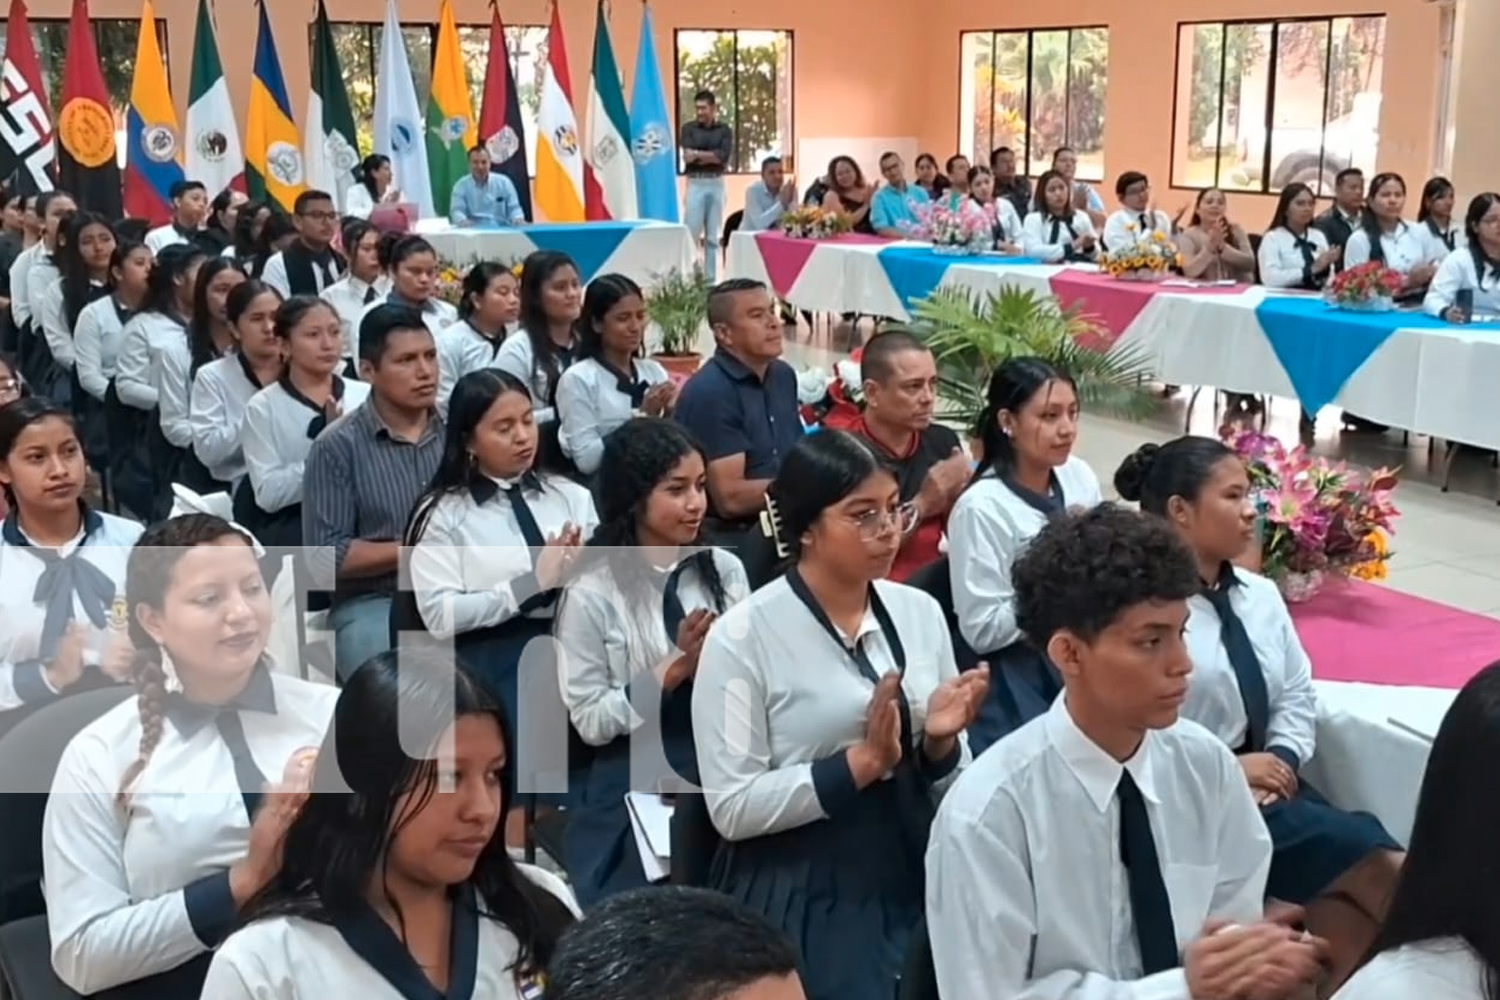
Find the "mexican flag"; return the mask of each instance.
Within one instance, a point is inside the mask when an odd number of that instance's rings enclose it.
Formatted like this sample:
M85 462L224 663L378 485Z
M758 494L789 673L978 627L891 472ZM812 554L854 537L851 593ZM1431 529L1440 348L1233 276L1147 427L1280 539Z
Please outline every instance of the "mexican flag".
M339 211L344 211L347 191L356 183L355 171L360 162L355 124L324 1L319 0L314 31L311 85L305 122L304 153L305 170L309 187L331 194Z
M199 0L191 72L186 124L185 177L203 182L211 198L230 187L244 189L244 158L230 98L217 47L214 27L207 0Z
M468 150L477 143L477 131L464 61L460 50L451 0L442 0L439 27L433 66L430 96L426 113L426 140L434 209L439 216L447 216L454 186L468 171Z
M635 166L630 143L630 128L622 86L609 35L603 0L597 6L592 71L586 125L588 146L584 180L586 217L589 221L638 218Z

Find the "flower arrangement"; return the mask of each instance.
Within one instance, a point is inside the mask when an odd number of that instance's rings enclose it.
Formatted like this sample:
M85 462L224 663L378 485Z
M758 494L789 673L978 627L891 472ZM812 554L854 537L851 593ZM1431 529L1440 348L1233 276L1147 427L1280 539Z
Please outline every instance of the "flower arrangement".
M1225 434L1225 442L1247 463L1253 500L1261 516L1260 549L1262 572L1277 583L1286 599L1294 602L1312 597L1328 576L1372 580L1385 578L1393 523L1399 513L1390 497L1397 483L1396 471L1385 467L1366 474L1310 455L1302 445L1287 449L1276 438L1237 428Z
M452 263L440 260L434 296L450 305L457 307L462 300L462 287L465 273Z
M1332 278L1327 287L1327 296L1330 301L1341 308L1368 311L1384 311L1393 307L1394 297L1403 287L1404 280L1401 274L1376 261L1368 261L1362 264L1341 271Z
M849 429L858 420L864 404L861 367L861 349L856 349L850 356L836 362L831 373L824 369L812 368L798 373L798 398L802 409L804 424L819 424L828 429Z
M851 227L848 217L839 212L831 212L815 206L800 206L785 212L778 223L778 228L786 236L796 239L826 239L849 231Z
M931 243L935 252L959 255L977 255L993 248L995 220L991 206L980 209L953 203L950 199L941 199L935 202L917 205L915 211L918 221L911 231L911 238Z
M1101 252L1098 258L1099 266L1112 277L1122 280L1159 280L1170 270L1181 265L1181 256L1169 235L1159 230L1154 230L1148 233L1138 233L1139 226L1131 223L1130 230L1136 234L1134 240L1122 247Z

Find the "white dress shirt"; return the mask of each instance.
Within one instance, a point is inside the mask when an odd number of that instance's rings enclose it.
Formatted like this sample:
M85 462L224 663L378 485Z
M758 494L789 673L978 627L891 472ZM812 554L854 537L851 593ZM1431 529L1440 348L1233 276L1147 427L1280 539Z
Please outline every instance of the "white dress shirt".
M200 368L192 386L189 424L194 452L215 480L235 485L247 473L242 444L242 431L246 410L251 399L260 389L247 375L241 355L231 353Z
M193 378L191 349L185 332L181 338L166 337L161 340L159 349L153 359L153 369L156 379L158 415L163 435L172 446L181 449L191 448L193 439L190 405Z
M1461 220L1451 221L1445 229L1437 226L1430 217L1427 221L1414 224L1422 231L1423 236L1431 242L1434 259L1440 259L1453 250L1467 248L1468 238Z
M1268 288L1296 288L1302 284L1306 265L1303 253L1297 243L1297 237L1285 227L1278 227L1264 233L1257 255L1261 283ZM1314 226L1308 226L1303 238L1314 245L1313 258L1320 256L1329 249L1327 237L1322 231ZM1347 264L1347 247L1345 260Z
M34 700L45 700L52 691L38 687L36 682L46 683L38 658L47 610L35 602L33 594L47 564L22 546L10 545L0 538L0 620L0 713ZM143 532L141 524L108 514L90 512L88 516L100 518L96 531L81 530L76 537L54 552L65 559L76 552L116 583L116 595L103 627L93 625L82 602L75 596L72 621L85 630L83 663L97 667L114 637L124 634L130 617L125 600L126 567L130 551Z
M409 996L354 951L338 927L306 918L280 916L256 921L231 935L216 952L201 995L212 1000L325 1000L354 997L364 1000L406 1000ZM478 941L472 993L463 994L479 1000L532 1000L543 995L522 988L512 967L519 955L519 941L500 921L480 915L478 923ZM523 875L562 901L575 916L581 915L570 889L559 877L532 865L517 864Z
M1004 197L999 197L992 203L995 207L997 224L1000 230L1000 236L1004 241L1018 246L1022 245L1024 238L1023 222L1010 200Z
M308 434L309 426L320 414L287 392L278 381L257 392L246 405L241 434L243 456L256 504L264 513L271 514L301 502L305 463L312 444ZM361 381L345 380L341 409L344 414L351 413L369 397L370 387Z
M189 898L199 896L199 880L223 879L222 893L227 895L227 869L247 855L250 822L229 747L212 721L186 736L171 720L162 722L161 738L123 808L116 798L126 771L136 759L142 730L137 698L130 698L81 731L64 751L47 805L43 833L45 891L54 969L64 984L85 995L172 969L208 951L215 942L200 939L190 916ZM321 745L339 692L335 688L271 672L276 712L238 711L250 752L261 774L279 781L294 753Z
M523 328L515 331L507 337L495 359L494 366L511 374L530 387L535 413L535 419L538 424L553 423L557 418L556 408L548 402L552 397L552 384L545 370L534 364L534 355L528 332Z
M125 325L116 364L115 387L121 402L134 408L147 411L154 409L159 405L159 377L162 353L179 344L186 348L187 332L185 325L172 316L157 312L143 312L132 317Z
M1482 281L1476 274L1474 254L1470 248L1464 247L1449 253L1440 264L1424 297L1423 311L1440 318L1446 310L1455 304L1459 290L1473 291L1473 308L1476 313L1500 314L1500 273L1487 266Z
M1413 1000L1418 997L1433 1000L1487 1000L1486 978L1489 972L1488 966L1463 940L1456 937L1444 937L1406 945L1379 953L1351 976L1335 994L1333 1000Z
M1015 595L1010 573L1015 560L1047 521L1049 516L1031 505L991 471L961 493L948 519L947 532L951 585L960 632L970 647L982 654L997 652L1021 638L1016 624ZM1103 501L1099 483L1092 469L1075 454L1053 471L1066 508L1091 508Z
M1071 221L1058 220L1035 211L1028 213L1022 225L1022 247L1025 255L1046 262L1063 261L1075 238L1096 233L1087 212L1075 209Z
M1246 630L1264 674L1269 698L1270 716L1265 737L1266 747L1280 746L1292 751L1303 765L1312 758L1316 745L1317 704L1309 659L1296 632L1282 596L1270 580L1240 568L1233 570L1238 583L1229 588L1229 603ZM1247 737L1248 719L1236 675L1222 640L1222 622L1206 596L1191 596L1185 641L1194 666L1181 714L1216 734L1231 750L1243 746Z
M472 492L464 488L437 499L410 557L412 587L422 619L429 632L441 639L501 624L516 616L520 607L535 585L519 583L532 572L534 562L504 488L493 497L477 504ZM568 523L580 528L587 539L599 522L591 493L566 477L539 474L541 491L526 490L525 500L544 538L557 533ZM551 618L552 606L528 611L530 617Z
M39 242L39 248L26 272L26 294L35 334L41 337L44 332L42 324L44 317L43 309L47 303L48 295L54 287L60 284L61 278L60 272L52 257Z
M580 473L588 475L596 471L602 458L604 437L633 417L636 412L630 397L618 389L619 378L596 359L589 358L572 365L559 378L556 396L556 407L559 423L559 442L563 453L569 457ZM653 386L670 381L668 373L658 362L644 357L633 360L635 381Z
M1158 231L1170 238L1173 232L1171 219L1165 212L1146 210L1138 212L1123 207L1106 218L1102 236L1103 243L1106 248L1118 251L1140 241L1154 231ZM1146 226L1142 226L1142 217L1146 219Z
M439 365L439 382L436 400L439 411L445 416L453 389L459 379L472 372L493 367L506 334L493 339L482 333L466 319L460 319L436 336Z
M74 360L80 386L95 399L103 403L111 379L115 376L118 355L123 341L125 325L121 318L122 309L113 296L105 296L86 305L80 313L73 335Z
M458 320L456 308L445 301L435 297L427 300L418 310L422 316L424 324L432 334L435 342L442 332ZM358 331L364 315L381 305L393 303L411 305L395 298L395 292L388 292L386 298L379 298L362 309L354 325L355 356L357 357Z
M1420 226L1400 220L1392 233L1381 232L1380 242L1384 255L1385 266L1404 275L1423 263L1440 260L1448 253L1447 248L1432 237L1425 226ZM1371 260L1371 244L1368 232L1362 227L1354 229L1345 247L1342 267L1348 269Z
M18 328L32 319L32 308L29 285L29 274L37 259L44 254L43 245L39 242L19 252L10 269L11 305L12 315Z
M322 291L320 297L332 305L340 318L344 359L358 359L359 322L371 303L385 301L390 292L389 278L382 273L372 285L350 274L346 275Z
M676 653L676 636L666 635L662 598L668 570L660 571L646 594L633 593L628 605L621 600L621 591L608 564L602 561L584 570L568 587L560 603L555 632L562 651L563 698L573 724L583 741L592 746L603 746L634 731L643 721L634 711L628 684ZM724 589L726 610L733 611L749 594L748 580L742 562L726 549L709 549ZM680 576L677 594L685 613L717 607L699 574L689 569ZM699 684L703 675L700 658Z
M1127 768L1145 801L1180 949L1197 939L1208 919L1245 923L1260 921L1273 846L1237 761L1217 738L1189 720L1149 733L1133 757L1122 766L1077 729L1062 697L1049 710L992 746L957 780L939 807L927 851L927 917L939 993L955 1000L1192 1000L1181 967L1143 977L1126 870L1120 858L1117 786Z
M285 299L291 296L290 283L283 252L279 251L268 257L259 280L277 290ZM314 266L310 268L320 297L325 290L338 282L338 263L331 263L335 273L335 279L325 285L325 275L320 267Z
M55 274L51 279L38 292L36 312L41 324L41 333L45 338L54 360L64 370L71 371L75 363L74 331L67 320L63 285L60 274ZM33 277L44 272L40 266L35 266L31 273ZM90 282L93 288L103 288L102 283Z
M694 686L692 709L698 764L711 818L721 837L736 842L793 829L828 818L814 784L814 765L864 740L866 711L874 687L801 602L784 576L762 587L714 623L705 642ZM924 732L928 698L941 684L957 675L951 641L936 601L925 592L882 579L874 583L905 652L906 666L901 685L910 707L912 734ZM868 609L856 635L845 640L861 643L878 676L898 667L873 610ZM967 739L960 735L960 769L969 759ZM935 784L938 793L948 788L952 775Z
M375 200L364 183L359 182L352 185L347 191L345 197L345 209L343 214L347 217L352 217L362 219L368 219L376 204Z
M187 244L189 240L177 227L174 223L170 223L150 230L146 235L143 242L153 255L159 255L162 250L169 246Z

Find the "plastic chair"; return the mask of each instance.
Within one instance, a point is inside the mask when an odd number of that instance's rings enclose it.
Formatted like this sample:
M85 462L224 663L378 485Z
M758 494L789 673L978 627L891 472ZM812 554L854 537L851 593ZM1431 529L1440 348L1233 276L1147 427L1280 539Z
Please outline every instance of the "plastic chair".
M725 219L721 236L721 253L724 263L727 264L728 251L731 237L742 225L744 216L744 210L736 210Z

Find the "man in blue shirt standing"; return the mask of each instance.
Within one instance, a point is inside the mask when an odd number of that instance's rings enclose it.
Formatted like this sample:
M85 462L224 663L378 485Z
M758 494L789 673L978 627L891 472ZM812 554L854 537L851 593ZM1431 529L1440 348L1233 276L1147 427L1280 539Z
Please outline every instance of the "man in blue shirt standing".
M873 196L870 213L871 224L879 235L891 238L907 238L919 220L915 207L929 202L928 194L920 187L908 183L904 174L904 165L899 155L892 150L882 155L879 165L886 184L878 189Z
M481 144L470 149L468 156L470 173L456 183L452 193L450 207L450 223L457 227L469 227L477 225L521 225L527 221L515 187L508 176L490 171L491 161L486 147Z

